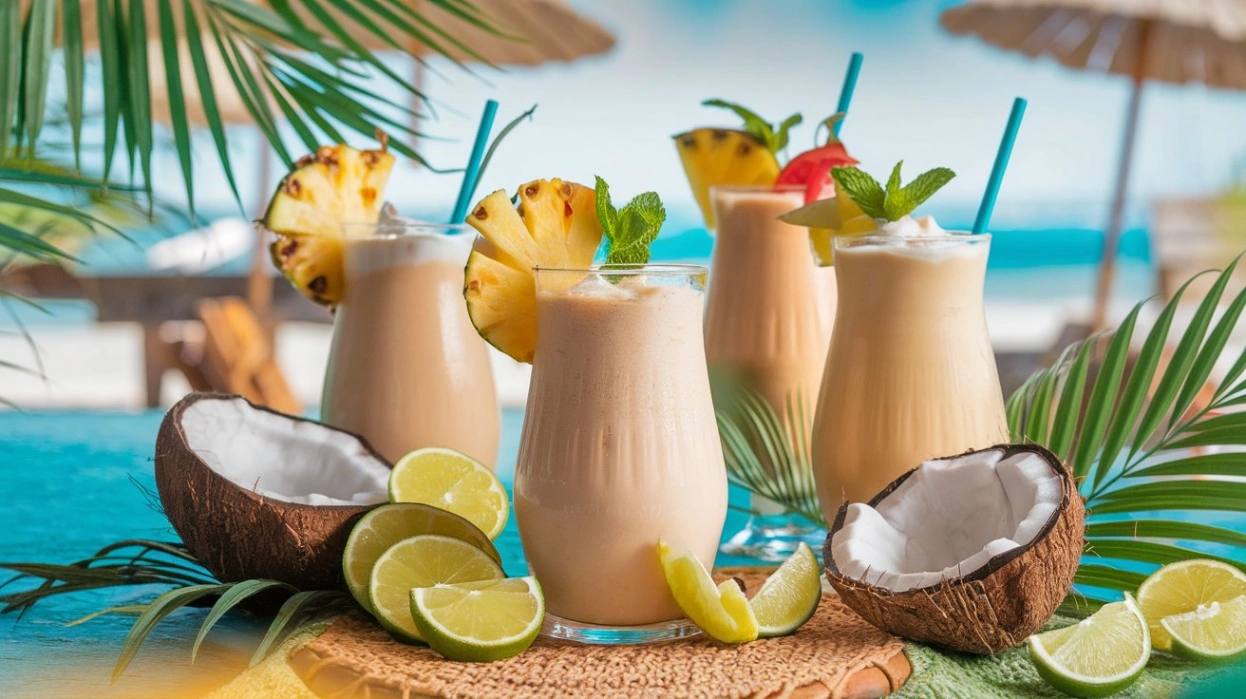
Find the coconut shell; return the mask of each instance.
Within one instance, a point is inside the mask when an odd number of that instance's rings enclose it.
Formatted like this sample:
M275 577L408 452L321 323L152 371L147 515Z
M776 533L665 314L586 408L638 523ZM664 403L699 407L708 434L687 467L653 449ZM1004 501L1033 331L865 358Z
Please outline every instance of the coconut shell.
M1062 481L1063 493L1060 504L1037 536L1028 544L992 558L987 564L959 579L898 593L843 576L836 566L831 549L832 538L844 525L848 504L840 507L824 545L825 574L828 580L847 605L876 627L910 640L969 653L991 654L1016 646L1044 625L1053 615L1070 590L1083 548L1084 526L1084 506L1071 473L1055 454L1039 445L1026 444L991 447L1004 450L1004 458L1023 452L1036 453L1054 466ZM913 469L895 480L869 502L871 507L878 505L918 469Z
M172 526L197 561L223 583L262 578L280 581L302 590L346 589L341 560L349 533L355 521L374 506L318 506L273 500L241 487L212 470L189 447L180 421L187 408L202 400L246 401L255 409L293 420L306 420L273 411L236 395L195 393L181 400L166 414L158 433L155 455L155 477L161 504ZM388 464L362 437L357 437L369 453ZM323 424L325 430L343 432ZM272 458L283 458L276 449Z

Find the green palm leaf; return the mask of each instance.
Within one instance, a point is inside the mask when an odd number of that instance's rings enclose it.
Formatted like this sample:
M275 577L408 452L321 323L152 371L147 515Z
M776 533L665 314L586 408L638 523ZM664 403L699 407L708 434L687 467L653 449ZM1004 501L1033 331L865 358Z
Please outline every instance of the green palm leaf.
M13 152L45 157L49 146L42 141L52 98L66 112L69 154L76 168L83 162L84 149L101 145L82 142L83 125L97 114L102 124L102 152L103 167L96 186L121 183L144 194L151 208L152 162L157 141L151 94L168 94L170 129L189 209L195 211L194 142L188 104L190 82L198 95L215 154L241 206L219 96L232 88L267 140L287 164L292 160L289 145L283 142L279 123L289 123L303 150L324 139L373 138L378 128L388 131L395 151L419 159L407 138L421 135L392 113L411 114L404 104L387 96L401 91L424 97L408 77L399 74L368 47L383 45L394 51L407 51L416 44L437 53L459 52L475 59L480 55L436 25L435 12L465 21L504 39L510 38L466 0L432 0L424 5L388 0L310 0L306 2L231 0L32 0L0 3L0 161ZM56 256L30 240L37 232L19 227L0 234L0 249ZM98 110L84 104L87 67L97 66L103 89ZM213 81L210 62L222 61L227 79ZM163 66L163 83L152 85L152 59ZM63 66L63 89L49 78L57 65ZM352 32L342 30L338 17L352 20ZM115 179L115 166L122 161L127 174ZM85 22L91 8L96 21ZM310 24L299 13L310 13Z
M39 602L66 594L128 586L163 586L167 589L147 603L107 607L70 622L70 626L84 624L103 616L117 614L137 617L123 644L113 675L114 680L124 672L152 631L165 619L184 608L211 606L198 631L191 650L192 663L206 636L220 620L246 602L259 596L285 598L269 625L252 658L253 666L270 653L281 640L313 624L357 607L349 594L343 591L299 591L284 583L270 580L250 580L233 583L219 583L206 574L182 544L143 540L124 540L104 547L93 556L70 564L0 563L0 567L15 572L16 576L0 584L0 588L38 581L36 586L0 594L0 613L24 613Z
M1071 464L1087 507L1086 554L1075 582L1104 590L1134 590L1143 577L1138 569L1196 557L1220 558L1246 569L1240 560L1215 554L1209 547L1246 546L1246 533L1217 526L1208 517L1246 511L1246 482L1223 478L1246 476L1246 456L1232 450L1246 445L1246 414L1231 409L1244 403L1239 379L1246 370L1246 352L1236 356L1221 385L1210 391L1206 385L1230 346L1229 341L1246 307L1246 290L1234 295L1217 321L1216 316L1238 262L1219 272L1179 337L1172 334L1178 305L1191 282L1185 283L1157 315L1144 337L1137 330L1137 320L1146 302L1135 307L1107 343L1093 339L1064 351L1054 365L1036 372L1008 400L1008 419L1014 439L1042 442ZM1089 398L1083 403L1083 378L1089 367L1097 372Z
M762 397L725 372L714 372L712 383L718 426L729 480L752 492L770 499L824 527L824 520L817 497L810 456L807 446L809 439L806 426L810 421L805 396L790 395L782 415Z

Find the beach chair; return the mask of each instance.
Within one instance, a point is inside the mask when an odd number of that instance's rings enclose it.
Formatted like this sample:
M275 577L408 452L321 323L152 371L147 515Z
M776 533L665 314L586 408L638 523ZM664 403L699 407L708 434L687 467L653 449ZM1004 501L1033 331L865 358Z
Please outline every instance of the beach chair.
M192 386L201 381L210 390L239 394L254 402L288 414L301 414L302 406L294 396L274 356L274 348L267 333L246 301L238 297L204 299L196 304L196 314L202 323L204 333L198 358L189 357L186 346L182 348L185 372Z

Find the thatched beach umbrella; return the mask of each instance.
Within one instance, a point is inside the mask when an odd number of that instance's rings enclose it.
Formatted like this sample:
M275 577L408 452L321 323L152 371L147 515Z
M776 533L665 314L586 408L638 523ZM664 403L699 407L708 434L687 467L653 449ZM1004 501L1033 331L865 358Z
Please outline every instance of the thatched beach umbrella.
M941 13L941 26L957 35L975 35L1000 48L1036 57L1047 54L1072 69L1111 73L1129 77L1132 84L1123 135L1110 218L1106 232L1091 328L1103 328L1113 277L1144 85L1148 80L1175 84L1198 83L1217 88L1246 89L1246 3L1242 0L971 0Z
M404 0L410 7L421 14L436 31L426 30L427 41L413 41L402 35L398 40L402 48L417 56L444 55L461 62L484 62L499 66L535 66L550 62L570 62L583 57L605 53L614 46L615 38L595 21L579 13L563 0L473 0L475 11L463 11L469 16L423 0ZM380 51L397 48L360 27L357 22L326 3L323 8L343 32L359 39L368 49ZM310 26L332 38L334 34L302 3L293 3L296 13ZM438 52L432 43L444 50ZM405 21L411 18L399 14ZM372 21L381 21L374 15Z

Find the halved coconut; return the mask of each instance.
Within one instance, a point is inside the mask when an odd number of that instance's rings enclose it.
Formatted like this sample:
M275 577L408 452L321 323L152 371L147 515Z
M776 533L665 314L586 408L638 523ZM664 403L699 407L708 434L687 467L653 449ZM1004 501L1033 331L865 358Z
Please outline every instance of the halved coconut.
M364 439L347 432L257 406L237 395L196 393L184 398L168 412L159 430L155 458L156 483L164 511L185 544L203 566L223 582L251 579L275 579L305 590L346 589L340 561L353 521L374 506L388 501L387 484L391 466Z
M907 639L972 653L993 653L1017 645L1048 621L1070 589L1083 547L1084 509L1071 474L1053 453L1037 445L1003 445L924 463L894 481L867 504L851 503L840 508L823 551L827 578L847 604L873 625Z

